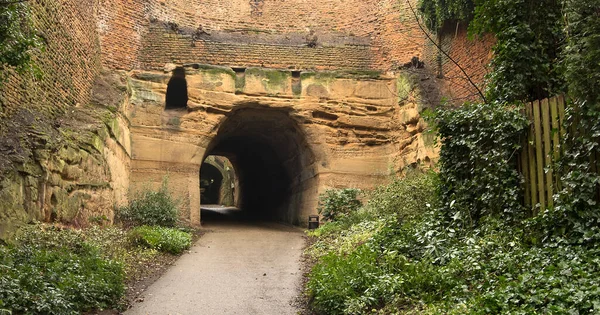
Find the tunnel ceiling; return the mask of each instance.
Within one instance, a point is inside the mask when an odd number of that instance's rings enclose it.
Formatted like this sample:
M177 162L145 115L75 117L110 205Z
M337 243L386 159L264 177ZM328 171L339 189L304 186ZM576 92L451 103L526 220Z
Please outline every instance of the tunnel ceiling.
M297 201L302 199L302 182L307 179L302 178L303 171L314 163L314 156L305 139L304 134L297 123L289 115L287 111L271 109L246 109L237 110L231 113L220 127L217 135L209 146L206 155L221 155L229 158L233 165L239 178L241 196L240 207L254 216L293 223L299 210Z

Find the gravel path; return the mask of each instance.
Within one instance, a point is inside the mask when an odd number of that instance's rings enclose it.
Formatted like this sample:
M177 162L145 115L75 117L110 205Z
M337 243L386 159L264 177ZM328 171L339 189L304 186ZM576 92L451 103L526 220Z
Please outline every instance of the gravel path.
M137 304L124 314L294 314L298 312L293 302L299 294L302 274L300 260L305 241L302 231L297 228L273 223L243 222L235 219L238 210L226 209L203 212L203 218L225 217L229 220L203 224L208 232L158 280L143 294L144 301Z

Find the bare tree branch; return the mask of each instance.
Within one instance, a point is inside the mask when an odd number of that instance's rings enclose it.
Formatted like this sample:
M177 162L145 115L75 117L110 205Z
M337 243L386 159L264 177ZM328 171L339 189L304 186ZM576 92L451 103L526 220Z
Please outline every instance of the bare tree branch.
M406 0L407 3L413 14L418 25L421 30L435 47L445 56L461 70L465 77L468 81L476 90L483 101L486 102L486 99L484 94L474 82L461 65L456 61L446 52L443 49L429 34L423 27L415 10L411 5L410 0Z

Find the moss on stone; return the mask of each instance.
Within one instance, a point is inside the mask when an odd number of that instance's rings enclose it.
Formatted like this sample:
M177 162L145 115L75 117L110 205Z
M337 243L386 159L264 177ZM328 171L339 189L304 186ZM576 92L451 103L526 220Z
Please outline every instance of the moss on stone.
M180 127L181 123L181 121L179 117L172 117L168 119L167 125L175 127Z
M411 76L413 75L406 73L402 73L398 76L397 81L397 88L398 102L401 102L407 99L415 88L416 84L415 80L415 76Z
M380 79L382 74L380 71L370 70L341 70L337 71L333 71L311 72L301 72L301 80L308 79L312 79L318 81L322 81L329 82L336 79L364 79Z
M257 68L250 68L246 70L246 76L251 76L260 77L266 80L262 80L263 85L268 92L274 91L279 92L286 87L286 86L290 81L292 75L290 71L278 70L267 69Z
M243 91L245 87L245 76L236 76L235 81L235 88L236 92L243 92Z
M191 65L187 65L186 73L191 75L192 74L206 74L210 75L217 76L225 75L231 77L234 81L236 74L232 69L228 67L223 67L211 65L199 64L193 64Z

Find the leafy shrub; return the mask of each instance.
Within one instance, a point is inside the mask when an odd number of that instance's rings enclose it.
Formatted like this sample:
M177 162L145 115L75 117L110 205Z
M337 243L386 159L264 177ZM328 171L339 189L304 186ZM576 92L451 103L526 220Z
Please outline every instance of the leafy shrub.
M41 226L27 227L18 239L18 245L0 246L0 309L5 308L17 313L70 314L78 314L85 311L116 306L124 292L124 275L122 263L104 257L98 247L85 240L83 233L71 230L63 230Z
M319 214L323 216L325 220L333 221L354 212L360 208L361 204L360 200L356 199L360 190L347 188L347 189L336 190L334 189L328 190L320 196L318 210Z
M145 189L137 193L130 201L128 206L117 209L117 216L121 221L130 222L136 225L156 225L170 227L175 226L178 220L178 202L171 195L168 190L166 181L164 181L161 187L158 191L153 191L149 189Z
M309 232L309 235L317 238L313 246L308 250L309 254L315 258L321 257L331 251L335 251L339 254L346 254L352 251L356 246L364 243L389 223L414 217L427 211L428 207L435 208L438 203L437 191L438 187L438 176L434 171L424 172L410 172L403 178L398 178L386 186L382 186L367 194L370 199L363 207L345 216L321 226L319 229Z
M457 225L447 218L447 208L443 205L436 208L435 181L416 177L405 181L421 184L413 186L396 183L376 190L372 197L362 209L338 221L327 223L312 233L317 239L308 251L318 260L309 275L307 287L314 309L320 314L494 314L587 314L600 312L600 290L597 280L600 276L600 263L597 257L600 252L600 233L587 233L588 242L576 245L565 239L551 238L539 243L530 243L531 232L528 226L536 220L505 220L502 215L487 214L478 225ZM416 211L419 201L433 206L421 205L422 215L389 215L391 209L402 206L408 199L417 201L414 205ZM411 197L409 190L423 192ZM418 198L422 195L435 199Z
M43 49L42 39L38 36L38 32L33 21L31 11L27 3L15 1L9 2L5 2L0 5L0 47L0 86L4 82L9 73L8 69L12 69L21 75L29 73L33 74L37 77L41 76L41 71L32 58L32 52L36 49Z
M524 211L521 201L522 192L521 179L516 167L517 153L523 141L528 123L519 106L499 106L495 104L465 104L459 108L451 110L440 110L436 112L435 119L442 145L440 156L440 192L444 209L448 219L465 226L475 226L479 224L479 220L487 216L501 216L508 220L523 218Z
M415 170L408 173L405 177L397 179L387 185L378 187L372 192L368 194L369 199L365 206L365 210L375 213L379 216L383 216L392 215L401 218L410 218L424 213L424 205L428 208L434 208L438 206L438 194L439 176L432 171L428 171L424 173Z
M190 233L176 229L157 226L141 226L133 229L130 233L130 237L135 243L146 247L155 249L173 254L179 254L191 247L192 237Z

